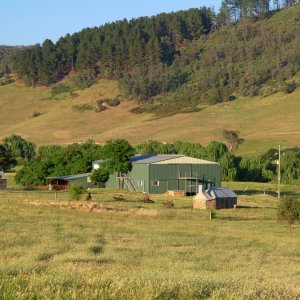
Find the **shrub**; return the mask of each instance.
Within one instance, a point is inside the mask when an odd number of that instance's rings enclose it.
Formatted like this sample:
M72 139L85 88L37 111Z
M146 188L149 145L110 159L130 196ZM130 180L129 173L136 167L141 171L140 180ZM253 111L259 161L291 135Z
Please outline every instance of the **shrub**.
M292 236L292 225L300 221L300 204L299 200L291 199L293 198L285 197L287 198L283 198L279 204L278 209L277 216L279 221L287 223L289 230L291 238Z
M102 105L95 108L96 113L97 112L102 112L108 109L106 106Z
M108 181L109 177L109 172L106 170L102 168L98 168L100 169L95 170L92 175L92 181L96 182L97 183L103 183L103 184Z
M46 113L44 112L40 112L34 111L30 117L31 118L35 118L40 116Z
M85 191L85 188L81 185L74 185L69 189L69 193L72 200L80 200L80 199L82 195Z
M201 111L201 109L197 107L188 107L183 109L182 109L181 113L193 113Z
M137 114L141 114L145 112L145 108L143 107L139 107L141 106L137 107L136 107L130 110L131 113Z
M83 112L87 110L93 110L93 109L92 105L91 105L87 103L80 105L76 105L72 106L73 110L74 110L78 112Z
M119 105L120 104L120 100L117 98L113 99L109 99L106 101L109 106L114 107Z
M227 97L228 101L233 101L237 99L238 98L234 95L230 95Z
M15 80L9 76L6 75L6 76L1 77L0 82L0 86L8 85L9 84L14 82Z
M95 70L91 69L86 69L88 70L84 70L75 75L72 79L72 83L74 84L75 88L82 89L86 88L92 85L97 79L97 74Z
M97 105L101 105L109 100L108 98L102 98L96 101L96 103Z
M70 86L62 83L60 83L52 87L51 92L51 97L54 98L55 98L64 93L67 93L72 94L73 90Z
M285 83L282 88L282 91L287 94L293 93L296 90L297 86L295 82L291 82L289 83Z
M107 103L107 99L100 99L96 101L96 105L95 110L97 112L101 112L107 110L107 107L103 104L106 103Z

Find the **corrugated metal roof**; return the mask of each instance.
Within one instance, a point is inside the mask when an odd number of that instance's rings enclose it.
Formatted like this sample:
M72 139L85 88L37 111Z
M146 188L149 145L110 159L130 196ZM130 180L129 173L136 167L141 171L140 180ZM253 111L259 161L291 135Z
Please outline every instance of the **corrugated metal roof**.
M154 162L154 164L219 164L216 162L214 162L206 160L194 158L186 156L181 156L177 157L168 159L170 160L164 161Z
M130 160L132 163L145 164L151 164L163 161L168 161L175 158L182 157L182 155L154 155L148 154L146 155L137 155L133 156Z
M141 155L143 154L140 154L133 156L130 158L130 162L136 164L218 164L218 163L206 160L194 158L182 155L170 154L165 155L147 154ZM95 160L97 161L93 161L93 164L101 163L105 161L106 160Z
M198 194L195 195L193 199L196 200L212 200L216 199L205 191L199 191Z
M222 188L211 188L205 191L208 193L208 194L214 197L219 198L234 198L238 196L229 188L225 187L220 187Z
M93 174L91 173L86 173L82 174L72 175L60 176L48 177L46 178L47 180L52 179L62 180L69 181L67 180L77 179L90 176Z

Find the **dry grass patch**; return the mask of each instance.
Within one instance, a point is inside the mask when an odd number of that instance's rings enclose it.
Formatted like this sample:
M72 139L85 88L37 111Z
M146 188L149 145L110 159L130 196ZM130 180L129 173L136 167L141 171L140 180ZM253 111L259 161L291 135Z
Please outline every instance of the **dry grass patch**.
M217 212L217 218L211 221L203 214L191 211L187 206L192 198L175 199L175 209L166 209L163 205L164 196L153 196L155 204L148 205L133 200L138 196L124 192L125 197L132 201L118 201L112 200L117 191L102 191L98 190L99 199L91 202L62 200L67 194L62 193L57 195L57 200L53 199L54 193L29 192L22 194L0 194L0 225L2 234L0 236L0 298L7 299L23 298L72 299L244 299L297 299L299 294L300 230L296 227L292 241L288 236L286 228L276 222L276 211L267 205L269 198L263 200L260 195L253 195L253 201L266 205ZM132 211L138 203L146 213L157 209L162 215L157 217L132 214L126 215L115 213L95 213L87 209L77 208L95 204ZM75 206L75 209L59 209L60 204Z
M0 125L2 137L12 134L18 134L38 144L65 144L84 141L89 137L97 142L102 143L110 139L123 137L127 139L134 144L150 139L157 139L164 142L173 142L177 140L184 140L206 144L213 140L222 140L222 129L227 128L240 131L240 135L247 141L238 149L240 154L259 154L279 144L294 146L300 146L299 140L296 133L300 131L298 119L300 108L299 100L300 89L289 95L279 93L263 98L239 98L234 101L209 107L204 107L201 111L189 114L178 114L170 117L157 119L148 113L134 114L129 111L138 106L135 101L122 100L120 104L98 114L91 110L86 110L82 115L72 109L73 106L80 107L87 103L91 104L102 98L113 99L121 95L116 81L100 80L89 88L76 92L76 97L71 99L67 98L58 100L50 99L50 91L37 88L28 88L16 83L0 87L0 117L2 121ZM48 112L38 118L28 118L32 113L32 107L41 112L46 111ZM276 119L276 126L273 124Z

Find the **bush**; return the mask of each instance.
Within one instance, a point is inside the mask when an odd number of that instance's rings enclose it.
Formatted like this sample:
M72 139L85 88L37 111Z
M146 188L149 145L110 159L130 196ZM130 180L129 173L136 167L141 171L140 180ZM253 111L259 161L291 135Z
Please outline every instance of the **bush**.
M120 100L117 98L113 99L109 99L106 101L109 106L114 107L119 105L120 104Z
M64 93L67 93L72 94L73 90L71 87L65 84L61 83L58 84L52 87L51 92L51 97L54 98L55 98L60 95Z
M40 116L46 113L44 112L40 112L34 111L30 117L31 118L35 118Z
M291 82L289 83L285 83L282 88L282 91L287 94L293 93L296 90L297 86L295 82Z
M9 76L3 76L2 78L1 76L0 82L0 86L8 85L9 84L14 82L15 80Z
M80 200L80 199L82 195L85 191L85 188L83 186L79 185L74 185L69 189L69 193L72 200Z
M183 109L182 108L181 113L193 113L201 111L201 109L197 107L188 107Z
M230 95L227 97L228 101L233 101L237 99L238 98L234 95Z
M108 109L106 106L102 105L100 106L99 106L95 108L95 112L102 112Z
M92 181L97 183L101 183L103 184L108 181L109 177L109 172L106 170L102 168L100 168L96 170L95 169L92 175Z
M92 105L91 105L87 103L80 105L76 105L72 106L73 110L74 110L78 112L83 112L87 110L93 110L93 109Z
M100 112L104 111L108 109L104 104L105 103L107 103L107 99L100 99L96 101L96 105L95 110L96 112Z
M283 198L279 204L278 209L277 216L279 221L281 221L287 223L289 229L290 235L291 237L292 235L292 225L300 221L300 201L290 198L286 197L288 198Z
M137 114L141 114L145 112L145 108L143 107L139 107L141 106L137 107L136 107L130 110L131 113Z
M97 79L97 74L95 70L91 69L86 69L88 70L84 70L77 74L72 78L72 83L74 84L75 88L82 89L86 88L92 85Z

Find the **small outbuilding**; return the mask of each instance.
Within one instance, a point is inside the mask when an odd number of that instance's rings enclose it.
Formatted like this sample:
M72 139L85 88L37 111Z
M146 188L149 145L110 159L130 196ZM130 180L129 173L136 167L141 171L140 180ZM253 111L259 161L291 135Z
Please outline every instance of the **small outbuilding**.
M210 195L204 190L202 185L200 185L198 194L194 196L193 201L193 208L196 209L215 209L215 198Z
M69 175L65 176L47 177L46 179L49 184L49 189L57 189L61 190L64 189L68 189L70 186L77 185L83 186L85 188L91 188L93 185L91 178L92 173L84 173L86 174Z
M208 194L215 198L216 204L216 209L220 209L233 208L237 205L237 196L230 188L226 187L212 187L207 190L207 192Z
M224 187L212 187L204 191L200 185L199 187L199 191L197 195L193 198L193 208L196 209L223 209L234 208L237 204L237 196L230 188Z

